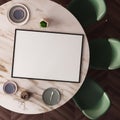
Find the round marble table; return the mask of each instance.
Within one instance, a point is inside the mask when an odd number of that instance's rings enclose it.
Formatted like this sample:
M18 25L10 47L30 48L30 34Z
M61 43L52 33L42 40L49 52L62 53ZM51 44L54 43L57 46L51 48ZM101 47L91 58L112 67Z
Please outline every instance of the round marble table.
M71 99L80 88L83 83L86 76L89 64L89 48L86 36L84 30L76 19L70 12L60 5L56 3L49 0L12 0L0 6L0 105L7 109L20 113L29 114L33 114L44 113L55 109L61 106ZM81 74L80 79L80 83L59 82L53 81L35 80L23 79L15 78L11 78L12 57L13 53L14 38L15 28L20 29L36 30L49 31L60 32L71 33L84 34L83 46L82 61ZM25 5L29 8L30 14L30 18L26 24L22 25L15 25L10 22L7 17L7 13L11 6L16 3L21 3ZM56 88L60 91L61 97L61 99L59 103L55 105L47 105L43 102L42 95L44 91L48 88L52 88L50 87ZM8 80L16 82L18 86L18 91L13 95L8 95L4 93L3 88L3 84ZM20 95L22 91L28 91L32 93L32 95L29 100L25 100L20 98ZM46 28L40 28L39 23L42 18L49 18L49 26Z

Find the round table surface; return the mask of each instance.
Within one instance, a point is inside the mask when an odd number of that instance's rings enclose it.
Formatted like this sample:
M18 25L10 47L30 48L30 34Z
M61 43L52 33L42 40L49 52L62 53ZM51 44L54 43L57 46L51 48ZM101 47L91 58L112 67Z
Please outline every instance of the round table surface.
M66 9L60 5L56 3L49 0L12 0L0 6L0 105L9 110L20 113L29 114L33 114L44 113L55 109L63 105L72 98L75 94L80 88L84 81L86 76L89 64L89 48L88 43L85 32L80 24L72 14ZM11 78L12 57L13 53L14 37L15 29L37 30L68 33L73 33L82 34L84 35L82 57L81 73L80 78L80 83L62 82L51 81L37 80L21 79L17 78ZM16 3L21 3L25 5L29 8L30 12L30 18L28 22L26 24L22 25L15 25L10 22L7 17L7 13L11 6ZM46 105L42 99L42 95L46 89L53 87L51 88L57 88L61 94L61 98L59 103L55 105ZM9 95L4 93L3 88L3 84L8 81L13 81L17 83L18 87L18 91L13 95ZM48 18L50 23L48 27L46 28L40 28L39 23L42 18ZM28 91L32 93L32 95L29 100L25 100L20 98L20 95L22 91Z

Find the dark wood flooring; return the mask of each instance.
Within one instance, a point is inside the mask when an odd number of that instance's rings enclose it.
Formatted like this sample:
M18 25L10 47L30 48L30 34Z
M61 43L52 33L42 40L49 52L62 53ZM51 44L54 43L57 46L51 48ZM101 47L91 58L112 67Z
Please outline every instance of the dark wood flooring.
M109 111L103 116L98 120L120 120L120 69L108 71L109 70L103 70L105 71L99 70L95 70L89 69L88 74L89 77L96 79L96 80L103 88L107 93L109 95L111 102L112 103ZM90 40L94 38L106 37L104 38L112 37L119 38L120 40L120 0L106 0L107 10L107 12L103 20L93 25L86 29L85 30L87 34L89 40ZM1 107L0 108L0 120L88 120L75 105L73 101L71 100L61 107L55 110L44 114L32 115L28 115L18 114L5 109ZM53 0L55 1L66 7L70 0ZM10 0L0 0L0 4L2 4Z

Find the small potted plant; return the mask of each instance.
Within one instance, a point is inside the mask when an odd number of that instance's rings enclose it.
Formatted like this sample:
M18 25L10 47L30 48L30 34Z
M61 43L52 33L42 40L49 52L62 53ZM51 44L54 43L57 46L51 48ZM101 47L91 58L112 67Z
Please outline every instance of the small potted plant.
M48 27L48 21L45 19L41 19L40 23L40 27L44 28Z

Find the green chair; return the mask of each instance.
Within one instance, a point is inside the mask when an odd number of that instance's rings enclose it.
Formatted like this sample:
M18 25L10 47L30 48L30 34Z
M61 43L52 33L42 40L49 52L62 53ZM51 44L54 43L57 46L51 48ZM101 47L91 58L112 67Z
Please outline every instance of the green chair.
M74 97L73 99L78 107L87 118L92 119L92 120L97 119L104 114L105 114L108 109L109 109L110 105L110 101L107 95L103 90L97 83L90 79L86 79L82 86L75 96Z
M86 27L96 22L97 21L101 20L105 14L106 12L106 5L104 1L105 0L72 0L68 6L67 7L70 12L76 17L83 27Z
M96 39L92 40L89 42L90 52L90 67L96 69L100 69L104 70L107 69L111 70L115 69L120 68L120 40L118 40L114 38L111 38L107 39Z

